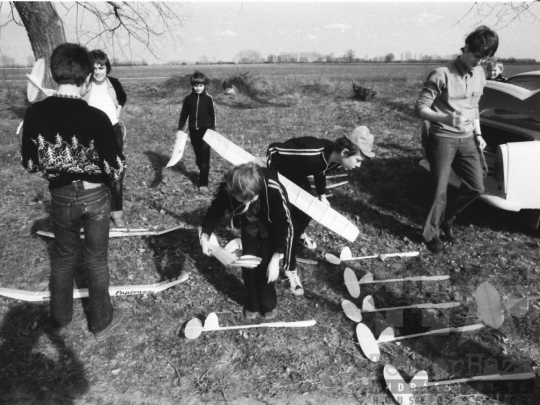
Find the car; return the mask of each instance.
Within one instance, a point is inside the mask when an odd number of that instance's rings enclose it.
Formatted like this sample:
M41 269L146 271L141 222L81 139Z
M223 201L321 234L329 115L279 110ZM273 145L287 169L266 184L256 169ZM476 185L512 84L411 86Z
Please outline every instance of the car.
M521 73L513 76L507 79L507 83L519 86L529 90L536 90L540 89L540 70L534 71Z
M492 81L487 81L479 105L482 136L487 143L484 154L488 169L488 173L484 180L485 193L479 198L492 206L509 211L522 212L527 223L537 229L540 221L540 141L540 90L540 70L517 75L510 78L507 83ZM429 128L429 122L424 121L422 127L422 144L424 147ZM458 188L462 180L452 171L449 184ZM429 171L429 162L424 158L419 165ZM536 89L532 84L537 85Z

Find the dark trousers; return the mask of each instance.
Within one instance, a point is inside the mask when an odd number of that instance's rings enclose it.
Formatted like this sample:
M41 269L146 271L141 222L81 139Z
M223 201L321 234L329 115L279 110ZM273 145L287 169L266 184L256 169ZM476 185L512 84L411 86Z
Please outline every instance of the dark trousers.
M89 292L90 330L94 333L102 331L111 323L113 309L109 293L108 247L109 239L109 218L111 206L109 189L103 185L97 188L85 190L80 180L69 185L50 190L52 199L52 214L54 225L54 248L51 268L50 289L51 293L50 308L53 327L61 328L71 323L73 312L73 300L74 274L77 264L79 247L81 243L80 234L81 224L84 230L85 236L83 240L84 248L84 261Z
M458 214L483 193L484 189L483 182L483 174L478 149L473 136L458 139L430 135L426 151L429 162L433 185L435 191L431 206L423 230L423 242L428 242L439 235L439 229L441 225L446 223L451 224ZM447 190L451 168L458 175L462 182L455 200L447 206Z
M241 237L243 249L243 255L253 255L261 258L262 260L259 266L253 269L247 268L242 268L242 276L244 281L246 294L246 299L244 307L246 311L255 312L266 313L275 309L277 305L277 298L275 282L268 283L267 278L267 269L269 261L273 254L268 237L262 238L259 231L255 237L243 228L241 229Z
M284 270L296 270L296 258L299 247L299 241L300 237L305 231L311 220L311 217L295 206L291 204L289 206L293 224L293 233L291 251L291 255L285 255L283 266ZM300 187L309 193L311 193L311 186L307 178L296 178L292 176L283 175L286 177L292 182Z
M189 130L190 139L193 147L196 159L196 163L198 167L200 172L199 179L199 187L207 187L208 183L210 167L210 152L211 148L203 139L204 136L208 128L203 127L199 128L190 127Z
M110 186L112 200L111 205L111 211L119 211L123 210L123 180L119 181L111 181L109 186ZM123 147L124 146L122 129L119 123L118 123L113 126L118 144L122 153Z

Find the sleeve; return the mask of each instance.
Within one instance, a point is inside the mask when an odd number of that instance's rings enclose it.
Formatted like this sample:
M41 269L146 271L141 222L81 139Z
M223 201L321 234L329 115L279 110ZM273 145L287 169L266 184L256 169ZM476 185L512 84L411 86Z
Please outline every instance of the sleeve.
M215 105L214 101L212 97L210 97L210 101L209 112L211 121L211 125L210 129L214 130L215 132L216 124L216 114Z
M415 106L415 112L417 115L420 110L426 107L430 109L432 105L436 98L440 96L446 88L446 76L442 70L436 69L430 73L427 79L424 84L424 86L420 93Z
M127 168L125 158L119 147L113 127L107 115L99 110L96 109L95 126L95 130L94 147L99 157L99 161L106 176L112 181L120 181L124 176Z
M266 157L267 159L267 165L272 168L279 172L279 156L280 158L279 152L274 148L279 144L275 143L273 143L268 146Z
M184 100L181 111L179 119L178 130L183 130L189 115L189 112L187 104L188 104L188 95Z
M127 100L127 97L125 92L119 80L114 78L110 78L111 83L116 93L116 96L119 103L123 108Z
M202 232L210 236L211 234L217 226L222 217L223 217L228 209L230 209L230 197L226 187L226 183L221 183L215 193L209 208L206 213L202 225Z
M286 254L291 251L292 247L293 231L293 226L292 219L289 207L289 202L286 190L284 188L280 183L269 179L268 188L268 201L270 213L269 212L270 217L272 232L271 238L273 241L274 252L278 253L282 253Z
M31 105L26 111L23 123L21 149L21 162L26 171L33 173L40 171L40 167L37 142L38 140L39 133L36 127L37 119L34 114L34 110Z
M318 195L322 195L326 194L326 174L327 173L323 172L316 175L314 175L314 182L316 190L318 194Z

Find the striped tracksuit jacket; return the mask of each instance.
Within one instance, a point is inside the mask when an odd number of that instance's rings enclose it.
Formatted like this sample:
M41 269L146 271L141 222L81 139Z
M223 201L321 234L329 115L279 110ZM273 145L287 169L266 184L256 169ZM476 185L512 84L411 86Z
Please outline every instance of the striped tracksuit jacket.
M279 143L273 143L268 147L267 156L267 160L268 166L274 168L282 175L306 191L311 192L311 186L308 180L308 176L313 175L315 187L318 195L326 194L326 173L341 166L336 163L329 163L329 159L332 152L334 141L312 137L298 137ZM308 215L294 206L291 206L294 228L294 236L292 256L287 269L292 270L296 270L296 251L299 238L303 234L311 219Z
M255 269L241 269L246 289L246 300L245 309L251 312L269 312L277 306L277 298L274 283L267 283L267 269L269 261L274 253L284 253L284 263L288 263L291 257L293 236L293 226L287 193L283 185L279 182L277 172L270 168L263 168L264 185L257 202L259 208L256 215L260 226L254 226L246 214L246 204L239 202L228 192L226 183L222 182L215 193L202 225L202 232L210 235L226 212L231 213L234 227L240 228L243 248L243 255L253 255L261 258L263 262ZM262 228L264 231L255 231Z

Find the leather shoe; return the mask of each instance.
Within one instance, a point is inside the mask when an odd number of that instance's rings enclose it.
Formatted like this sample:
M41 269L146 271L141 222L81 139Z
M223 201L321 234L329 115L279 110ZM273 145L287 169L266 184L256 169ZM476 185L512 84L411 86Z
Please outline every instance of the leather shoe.
M452 243L458 242L457 241L458 239L455 234L454 234L452 225L448 224L443 224L440 229L442 230L445 235L447 240Z
M433 253L439 253L441 252L443 248L443 244L442 243L438 237L436 237L434 238L428 242L425 243L428 250Z

